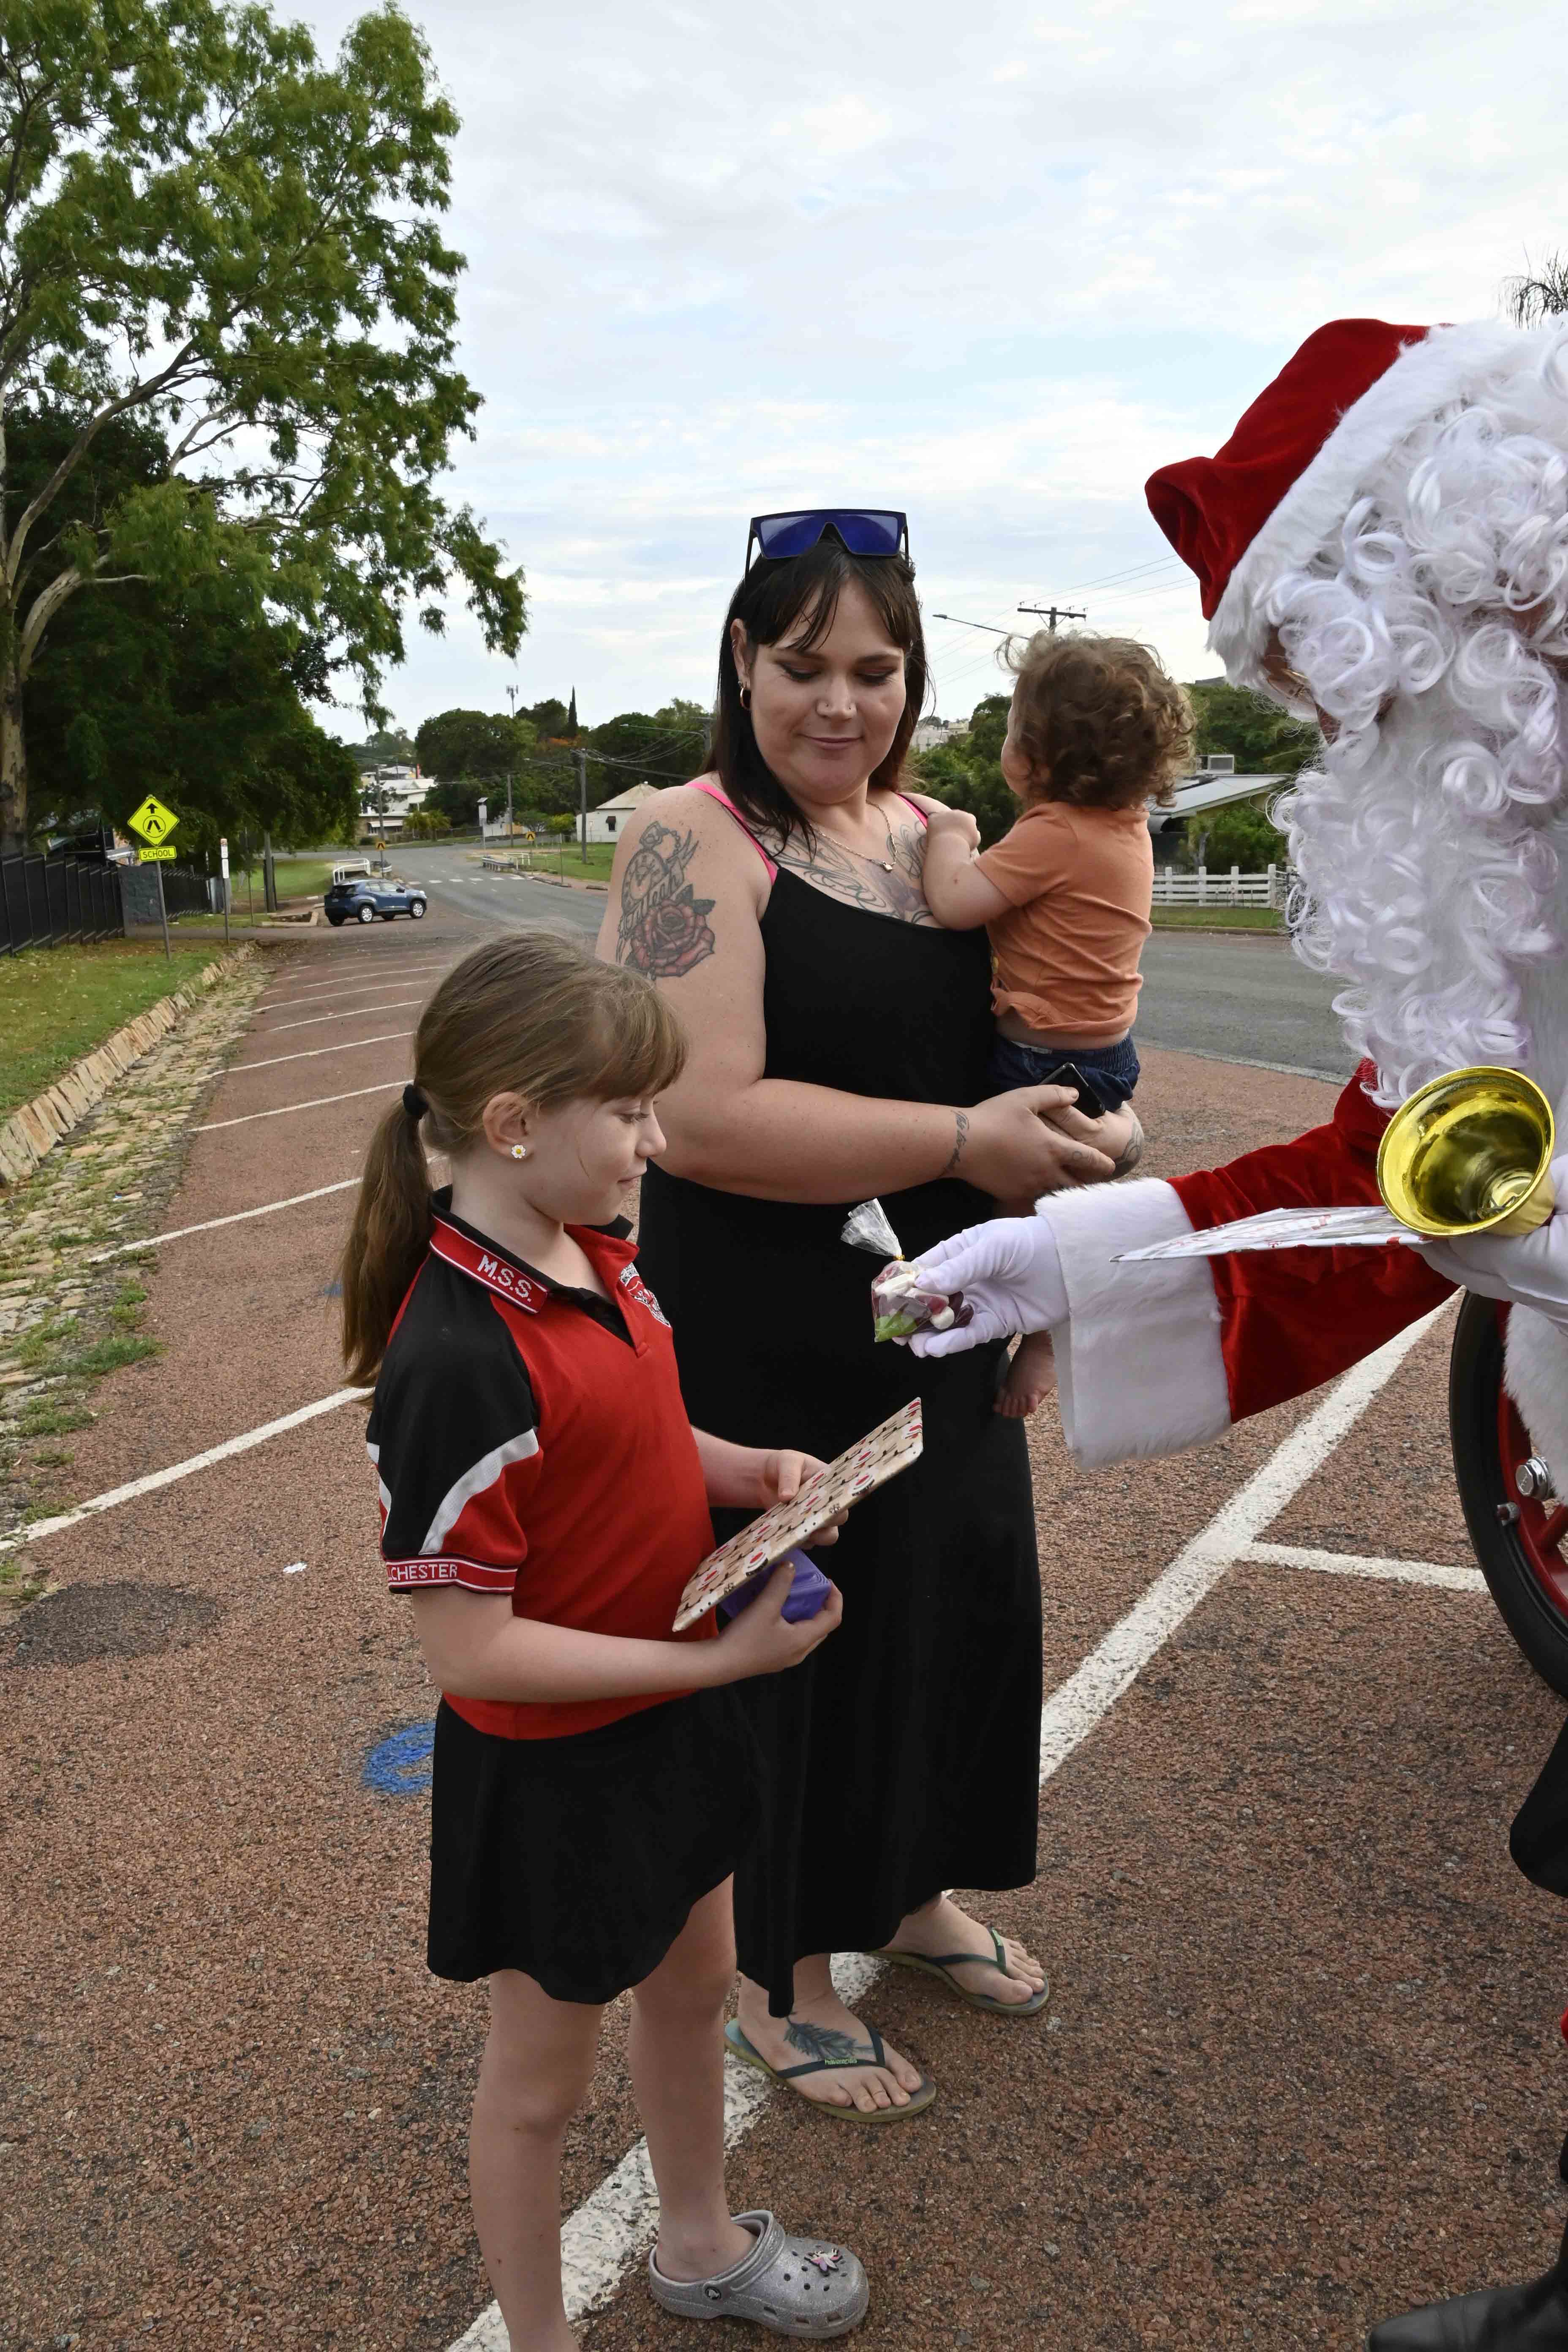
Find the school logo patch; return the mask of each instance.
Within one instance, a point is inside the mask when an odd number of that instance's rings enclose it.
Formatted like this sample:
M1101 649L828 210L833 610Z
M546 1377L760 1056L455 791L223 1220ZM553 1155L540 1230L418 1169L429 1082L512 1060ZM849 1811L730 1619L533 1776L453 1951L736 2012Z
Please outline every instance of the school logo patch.
M628 1264L623 1270L619 1277L620 1286L626 1288L632 1298L649 1311L658 1323L667 1328L670 1327L655 1296L639 1276L634 1264Z

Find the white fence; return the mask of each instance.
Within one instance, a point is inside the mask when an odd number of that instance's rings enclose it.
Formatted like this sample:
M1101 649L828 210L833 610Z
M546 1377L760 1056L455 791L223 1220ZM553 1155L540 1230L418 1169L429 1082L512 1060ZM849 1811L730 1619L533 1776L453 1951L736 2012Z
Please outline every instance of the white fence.
M1272 864L1263 872L1244 874L1236 865L1227 870L1200 867L1194 872L1179 872L1168 865L1156 869L1153 888L1154 906L1255 906L1283 909L1288 887L1287 869Z

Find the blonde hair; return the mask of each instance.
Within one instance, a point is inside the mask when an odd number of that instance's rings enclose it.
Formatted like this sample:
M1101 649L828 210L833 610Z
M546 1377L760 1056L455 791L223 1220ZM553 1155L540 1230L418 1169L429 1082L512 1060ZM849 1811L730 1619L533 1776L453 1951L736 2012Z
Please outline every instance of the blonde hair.
M678 1018L650 983L631 969L598 962L571 943L547 934L524 932L479 947L441 981L420 1015L415 1036L413 1087L423 1102L416 1114L400 1101L384 1117L370 1145L342 1269L343 1350L350 1380L358 1386L374 1383L396 1316L428 1248L434 1221L426 1146L447 1154L460 1154L480 1138L485 1107L498 1093L515 1093L543 1112L582 1097L602 1101L654 1095L671 1085L684 1065L688 1045Z
M1186 691L1171 678L1152 649L1134 640L1081 633L1056 635L1040 631L1024 644L1010 639L1005 655L1018 681L1013 706L1014 738L1039 780L1027 799L1112 808L1133 806L1151 797L1168 806L1192 753L1194 717Z

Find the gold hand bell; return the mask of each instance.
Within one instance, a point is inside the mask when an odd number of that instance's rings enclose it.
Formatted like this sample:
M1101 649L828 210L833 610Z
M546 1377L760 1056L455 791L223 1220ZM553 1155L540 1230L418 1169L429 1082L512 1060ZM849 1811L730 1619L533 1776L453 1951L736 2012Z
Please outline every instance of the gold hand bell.
M1375 1174L1385 1207L1405 1223L1426 1236L1447 1238L1489 1233L1507 1237L1531 1232L1551 1217L1556 1202L1550 1170L1554 1146L1554 1121L1551 1102L1533 1082L1516 1071L1492 1066L1458 1069L1427 1083L1396 1109L1382 1137Z

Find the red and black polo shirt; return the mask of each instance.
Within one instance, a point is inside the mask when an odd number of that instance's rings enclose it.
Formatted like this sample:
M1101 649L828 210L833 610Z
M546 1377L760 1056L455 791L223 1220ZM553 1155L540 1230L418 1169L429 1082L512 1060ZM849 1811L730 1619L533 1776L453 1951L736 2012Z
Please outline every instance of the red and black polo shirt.
M441 1192L429 1252L401 1307L375 1388L366 1440L381 1482L383 1553L392 1591L411 1593L453 1584L479 1593L509 1594L516 1615L612 1635L668 1641L682 1587L714 1541L700 1464L683 1404L669 1328L635 1265L635 1245L619 1233L569 1227L612 1297L556 1283L453 1216ZM570 1703L506 1703L447 1696L453 1709L479 1728L510 1738L547 1738L591 1729L665 1700L666 1694ZM717 1630L711 1612L679 1639L703 1638Z

